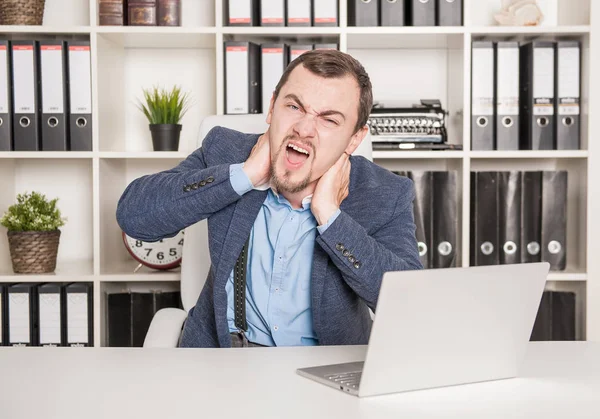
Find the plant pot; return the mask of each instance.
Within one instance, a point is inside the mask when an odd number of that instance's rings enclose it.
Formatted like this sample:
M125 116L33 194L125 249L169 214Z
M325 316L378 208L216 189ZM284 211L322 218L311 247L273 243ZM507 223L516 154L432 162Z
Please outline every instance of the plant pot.
M154 151L179 151L179 143L182 126L181 124L150 124L149 127L151 132Z
M0 0L0 25L42 25L43 23L45 0Z
M16 273L53 273L56 267L56 262L61 231L57 229L52 231L7 231L8 238L13 270Z

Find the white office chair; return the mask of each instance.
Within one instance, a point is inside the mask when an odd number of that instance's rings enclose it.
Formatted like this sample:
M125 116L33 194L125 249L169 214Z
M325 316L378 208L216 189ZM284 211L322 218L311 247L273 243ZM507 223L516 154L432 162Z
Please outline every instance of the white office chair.
M184 322L190 309L196 304L207 277L210 265L207 224L206 219L186 228L182 254L181 277L180 287L183 309L168 308L159 310L155 315L148 330L144 343L144 347L177 347ZM249 114L247 115L238 115L210 116L204 119L199 130L197 146L200 147L207 133L215 126L221 126L247 133L263 133L269 125L265 122L266 116L262 114ZM360 155L372 161L372 149L370 133L368 134L352 155Z

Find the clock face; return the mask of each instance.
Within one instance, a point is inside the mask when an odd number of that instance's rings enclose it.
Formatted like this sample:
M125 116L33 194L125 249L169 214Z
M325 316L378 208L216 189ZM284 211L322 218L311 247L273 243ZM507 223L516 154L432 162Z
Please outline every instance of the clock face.
M175 237L162 239L156 242L147 242L135 239L122 232L125 245L130 254L140 263L154 269L170 269L179 266L181 262L184 239L184 230L182 230Z

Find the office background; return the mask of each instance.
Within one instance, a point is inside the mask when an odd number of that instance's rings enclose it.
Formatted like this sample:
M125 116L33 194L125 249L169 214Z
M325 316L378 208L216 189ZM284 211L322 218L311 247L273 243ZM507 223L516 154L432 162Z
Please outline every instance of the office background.
M135 271L138 264L126 250L114 215L117 201L127 184L136 177L173 167L195 149L199 125L204 116L226 113L225 43L232 41L295 44L335 44L339 49L350 53L362 62L373 80L375 100L382 103L417 102L421 99L439 99L447 112L448 143L463 146L461 151L373 151L374 162L400 174L426 171L452 173L457 198L453 210L456 229L453 258L454 266L469 266L472 260L473 180L480 171L566 171L568 175L566 194L566 229L565 267L551 271L547 289L575 293L575 339L600 340L600 259L594 257L596 232L600 232L600 224L594 216L600 190L593 180L600 174L600 167L592 138L599 132L590 118L600 91L591 75L600 71L600 48L593 42L600 20L598 8L591 7L591 0L557 0L557 26L527 27L501 27L494 24L493 13L500 8L500 1L463 0L463 26L353 26L351 1L339 0L336 26L231 26L228 21L228 0L203 1L181 0L181 26L169 27L129 25L117 26L100 25L99 0L47 0L43 26L0 26L0 40L45 40L60 39L89 42L91 76L91 149L87 151L0 151L0 212L13 203L16 194L35 189L59 198L59 205L68 222L62 229L56 272L50 275L13 274L7 240L0 240L0 283L81 283L89 285L93 346L108 346L109 296L132 292L178 292L179 270L158 271L145 267ZM473 146L472 78L473 74L472 43L480 41L523 41L537 39L581 42L581 84L580 143L575 150L481 150ZM156 84L170 86L176 83L192 94L194 105L184 118L179 151L153 151L147 120L134 105L144 89ZM156 309L153 296L147 300ZM0 233L5 237L6 229L0 226Z

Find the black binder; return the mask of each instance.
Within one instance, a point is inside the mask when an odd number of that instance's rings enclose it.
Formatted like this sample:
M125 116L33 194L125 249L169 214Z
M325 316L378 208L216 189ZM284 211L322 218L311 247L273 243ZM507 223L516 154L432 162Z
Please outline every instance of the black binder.
M224 12L224 26L259 26L259 17L260 11L258 5L257 0L223 0Z
M543 293L539 308L536 317L533 329L531 334L530 341L574 341L576 338L576 296L574 292L554 291L547 290Z
M13 151L12 125L12 90L11 86L12 74L12 69L10 48L10 41L6 40L0 40L0 75L4 74L4 76L0 76L0 151Z
M541 262L541 228L542 206L542 171L527 171L522 172L521 185L521 191L522 195L521 200L521 262L526 263Z
M462 0L437 0L436 16L436 20L437 26L462 26L463 22L463 9Z
M380 0L381 2L380 6L381 26L406 26L407 22L406 19L406 0Z
M410 20L412 26L435 26L436 22L436 0L408 0L408 12Z
M452 171L434 171L432 174L433 192L432 211L432 231L431 268L447 268L456 266L457 238L458 223L457 210L457 195L456 172Z
M0 283L0 346L4 346L8 345L8 306L7 285Z
M550 270L564 270L566 265L566 235L568 171L544 171L542 177L542 217L541 242L542 260L550 263Z
M37 346L38 342L37 338L38 334L37 293L37 283L16 283L8 286L8 342L9 346Z
M499 265L498 234L498 172L488 171L482 171L480 172L471 172L471 192L470 215L471 223L470 246L470 266L493 265Z
M348 0L348 26L363 26L361 27L369 26L371 27L378 26L379 20L379 0Z
M79 41L69 40L67 44L68 80L69 98L69 149L72 151L92 151L92 127L93 123L92 116L91 73L91 54L89 41Z
M493 43L486 41L474 41L472 44L472 64L471 121L471 142L473 150L494 150L495 146L493 117L494 113L494 52Z
M63 41L55 40L40 40L38 46L38 75L41 87L40 94L42 119L41 124L41 150L46 151L67 151L68 147L68 131L66 114L67 110L67 76L66 45Z
M432 192L433 177L431 171L410 171L407 176L413 181L415 190L414 209L414 220L416 227L416 237L418 244L418 249L421 263L425 269L432 268L432 258L431 253L434 251L432 243L432 200L433 190Z
M62 283L46 283L39 285L37 289L38 305L38 333L37 340L39 346L64 346L65 342L65 324L64 293Z
M37 72L37 41L31 40L16 40L11 42L12 80L13 102L13 145L15 151L39 151L40 129L39 90L39 80Z
M520 263L521 213L521 172L517 171L504 171L498 173L498 191L499 210L498 227L499 239L498 243L499 247L499 264L511 264Z
M555 44L550 41L534 41L523 44L520 48L520 109L521 113L520 136L520 148L528 150L548 150L555 149L555 85L554 78Z
M66 324L66 334L65 338L67 346L76 347L89 347L94 346L93 321L93 285L90 283L71 283L66 285L64 290L66 302L65 301Z
M581 59L580 42L576 41L558 41L556 47L556 68L555 72L556 86L556 104L555 115L557 116L556 127L556 148L561 150L570 149L580 149L580 113L581 71L580 67Z
M261 55L260 45L252 42L244 41L225 41L225 58L224 62L225 78L225 99L224 101L226 114L253 114L262 112Z
M497 42L495 45L495 68L494 83L495 89L494 93L495 101L495 126L496 150L519 150L519 128L520 124L519 113L519 46L518 42Z

